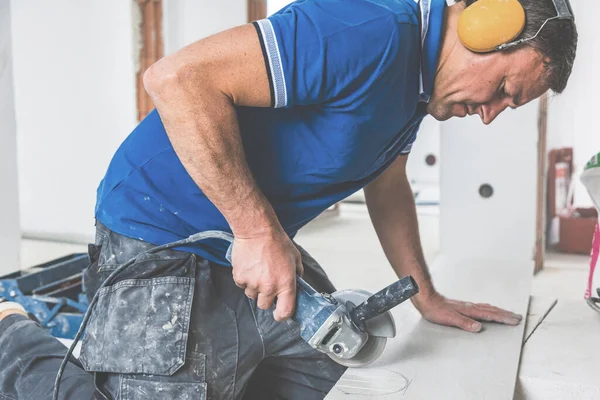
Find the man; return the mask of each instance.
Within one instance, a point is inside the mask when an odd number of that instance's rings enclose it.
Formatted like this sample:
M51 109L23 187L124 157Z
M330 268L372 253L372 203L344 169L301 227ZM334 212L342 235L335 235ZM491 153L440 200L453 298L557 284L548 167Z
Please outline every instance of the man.
M421 288L413 303L427 321L480 333L483 320L516 325L522 317L492 306L447 299L435 290L428 273L420 245L413 195L404 168L421 120L428 113L439 120L478 113L485 124L491 123L505 108L523 105L550 89L560 93L566 85L574 59L577 36L573 20L550 20L535 38L507 51L478 54L467 49L457 37L457 22L466 5L463 1L448 7L443 0L414 2L410 0L304 0L292 4L268 19L228 30L197 42L159 61L145 73L144 83L157 108L121 144L99 189L96 213L98 234L84 282L90 297L114 270L144 250L208 230L233 232L232 265L225 259L229 243L215 239L142 257L101 290L84 337L80 361L71 360L63 379L60 396L90 397L96 389L84 370L95 373L95 387L107 398L322 399L345 370L300 339L297 327L289 318L294 313L295 277L300 274L319 291L330 292L335 289L317 263L292 240L297 231L327 208L364 186L370 215L388 259L398 276L412 275ZM4 365L3 393L18 398L47 398L64 349L22 316L11 315L1 322L3 350L10 341L16 359L24 347L31 356ZM521 37L532 38L546 20L557 15L552 1L522 0L528 20ZM28 363L27 374L20 373L23 363Z

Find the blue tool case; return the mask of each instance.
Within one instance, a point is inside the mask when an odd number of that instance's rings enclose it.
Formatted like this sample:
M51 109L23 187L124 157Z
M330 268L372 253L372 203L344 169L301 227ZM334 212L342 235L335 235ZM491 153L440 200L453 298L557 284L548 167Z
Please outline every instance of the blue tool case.
M20 303L36 321L53 336L63 339L73 339L76 335L88 306L88 301L82 282L82 271L90 265L90 259L88 253L77 253L65 256L58 259L4 276L0 277L0 301L10 301Z

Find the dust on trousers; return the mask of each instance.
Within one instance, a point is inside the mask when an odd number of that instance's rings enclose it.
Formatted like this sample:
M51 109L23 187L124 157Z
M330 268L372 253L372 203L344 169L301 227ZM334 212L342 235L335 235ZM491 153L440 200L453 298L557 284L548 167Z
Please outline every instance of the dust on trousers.
M300 336L298 327L294 321L276 322L272 315L273 309L263 311L234 284L230 268L212 264L194 254L170 250L142 257L133 265L123 271L114 283L102 289L84 335L79 359L71 359L63 377L60 389L60 398L65 399L262 399L323 399L347 369L311 347ZM55 375L67 349L33 322L21 317L0 321L0 347L3 351L2 361L19 358L10 367L0 366L0 392L6 399L51 399ZM84 272L85 292L91 299L100 285L114 269L153 245L116 234L98 223L96 244L90 246L91 266ZM304 279L319 292L333 293L335 288L321 268L309 254L299 246L304 266Z

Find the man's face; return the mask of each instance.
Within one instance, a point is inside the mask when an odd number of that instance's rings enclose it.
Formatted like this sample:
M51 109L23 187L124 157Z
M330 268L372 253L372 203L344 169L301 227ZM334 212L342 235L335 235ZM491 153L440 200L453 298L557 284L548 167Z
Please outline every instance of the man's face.
M500 52L482 55L472 53L467 50L459 57L455 57L440 68L436 76L433 93L428 106L428 112L436 119L442 121L450 118L478 114L486 125L490 123L503 111L508 107L514 108L523 105L540 96L548 89L543 81L544 72L543 57L530 48L525 48L512 52Z

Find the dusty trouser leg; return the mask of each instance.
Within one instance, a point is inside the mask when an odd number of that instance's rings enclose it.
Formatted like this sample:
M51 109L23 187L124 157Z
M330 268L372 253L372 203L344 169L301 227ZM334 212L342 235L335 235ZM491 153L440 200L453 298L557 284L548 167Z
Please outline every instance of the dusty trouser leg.
M326 355L310 347L300 336L298 325L290 321L279 323L274 320L272 314L273 309L265 311L256 308L255 302L253 302L253 309L256 315L260 331L264 339L266 351L266 356L257 369L248 386L244 399L248 400L261 399L276 399L309 400L323 399L336 383L346 370L346 368L334 362ZM321 267L305 250L298 246L301 252L305 271L303 277L309 284L319 292L331 293L336 290Z
M103 289L82 343L81 360L86 369L96 373L96 384L107 398L134 400L141 399L239 399L251 375L263 356L263 345L252 313L243 291L234 284L230 268L213 265L190 253L169 250L144 257L123 272L113 284ZM102 281L116 268L152 245L116 234L99 225L98 243L100 250L96 262L86 271L86 286L89 296L93 295Z
M344 373L346 368L334 362L324 354L312 349L304 340L293 340L294 334L287 334L288 342L278 338L281 349L273 348L274 352L264 359L255 372L249 384L244 398L245 400L272 399L304 400L317 400L324 399ZM269 324L264 324L266 328Z
M51 399L55 380L59 367L67 351L66 347L36 323L23 315L17 314L6 317L0 321L0 398L5 399L35 400L46 399ZM92 375L86 372L75 358L71 358L64 372L59 398L63 400L83 400L92 399L95 389Z

